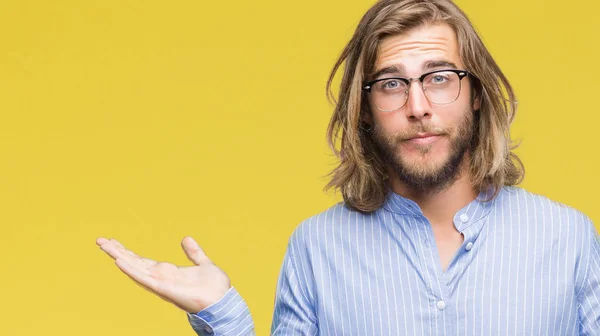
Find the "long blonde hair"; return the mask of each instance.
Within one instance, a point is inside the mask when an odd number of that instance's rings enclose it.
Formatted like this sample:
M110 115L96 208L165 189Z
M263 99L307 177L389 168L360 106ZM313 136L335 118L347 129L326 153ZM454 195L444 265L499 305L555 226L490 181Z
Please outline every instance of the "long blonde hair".
M510 137L510 127L516 112L516 99L511 85L484 45L465 13L449 0L381 0L368 10L361 20L353 36L342 52L331 71L326 88L329 99L335 103L335 108L328 127L327 140L334 153L339 159L339 164L329 175L331 179L325 188L340 190L347 206L362 212L372 212L382 205L389 191L388 179L384 161L377 152L370 134L360 126L369 110L368 102L362 87L374 69L379 42L386 36L403 34L414 28L427 24L444 23L452 27L457 37L460 57L469 72L474 75L472 96L481 99L481 107L475 119L474 132L469 165L473 185L478 191L493 189L492 197L496 196L502 186L519 184L524 176L524 165L512 150L516 147ZM344 68L337 102L332 91L332 83L336 74L343 64ZM339 140L339 151L335 146Z

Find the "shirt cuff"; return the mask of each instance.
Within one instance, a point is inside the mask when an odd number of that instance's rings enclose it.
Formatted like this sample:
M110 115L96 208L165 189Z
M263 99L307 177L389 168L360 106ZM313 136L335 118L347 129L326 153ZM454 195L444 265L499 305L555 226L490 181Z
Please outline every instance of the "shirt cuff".
M254 323L247 305L241 296L234 287L231 287L227 293L218 301L196 314L187 313L189 322L196 333L201 336L218 336L241 335L247 334L254 329Z

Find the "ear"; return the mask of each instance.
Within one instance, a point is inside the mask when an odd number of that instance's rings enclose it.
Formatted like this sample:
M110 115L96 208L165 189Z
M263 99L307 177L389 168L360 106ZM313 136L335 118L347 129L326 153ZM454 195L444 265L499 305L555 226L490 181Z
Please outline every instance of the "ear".
M481 97L477 95L473 101L473 110L476 111L480 110L481 106Z
M481 93L476 90L473 90L474 99L472 99L473 105L473 110L476 111L480 110L481 106Z

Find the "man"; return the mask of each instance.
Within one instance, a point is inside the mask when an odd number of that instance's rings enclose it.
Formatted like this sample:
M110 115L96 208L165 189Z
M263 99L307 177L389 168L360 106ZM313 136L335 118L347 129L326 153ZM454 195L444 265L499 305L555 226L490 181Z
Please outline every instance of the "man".
M576 210L514 187L524 177L521 163L511 151L509 127L515 112L515 98L510 84L492 58L463 12L448 0L384 0L375 4L365 15L333 69L327 88L341 65L345 65L339 98L328 131L331 146L340 140L339 161L328 187L340 189L345 201L301 223L290 239L277 286L272 335L600 335L600 242L591 220ZM223 271L213 264L190 237L181 242L194 267L179 267L138 257L116 241L100 238L97 242L126 274L164 299L187 311L191 324L199 335L252 335L253 323L247 307Z

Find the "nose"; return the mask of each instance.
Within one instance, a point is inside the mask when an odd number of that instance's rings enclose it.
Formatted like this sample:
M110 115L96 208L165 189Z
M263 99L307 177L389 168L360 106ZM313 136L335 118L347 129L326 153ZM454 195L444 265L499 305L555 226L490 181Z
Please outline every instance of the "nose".
M431 116L430 105L428 100L425 95L420 82L418 81L413 81L410 86L407 100L406 105L406 109L407 117L412 120L419 120L423 118L427 118Z

